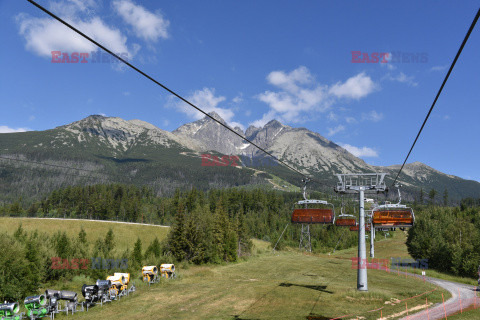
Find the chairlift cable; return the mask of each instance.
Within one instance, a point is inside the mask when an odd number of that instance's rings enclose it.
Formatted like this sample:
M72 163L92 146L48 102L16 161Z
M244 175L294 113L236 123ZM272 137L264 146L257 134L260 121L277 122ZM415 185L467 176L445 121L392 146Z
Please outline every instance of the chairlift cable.
M451 65L435 98L422 124L412 145L404 161L393 182L391 186L394 186L408 159L422 131L436 103L450 75L459 57L462 52L464 47L480 16L480 8L479 8L475 17L466 35L463 40Z
M26 0L56 20L94 44L122 62L129 67L139 73L159 86L171 94L209 118L216 122L242 139L246 141L278 162L293 171L301 175L306 178L308 178L305 174L278 158L274 155L248 139L234 130L227 125L216 119L203 110L174 91L130 63L107 48L68 23L34 1L32 0Z

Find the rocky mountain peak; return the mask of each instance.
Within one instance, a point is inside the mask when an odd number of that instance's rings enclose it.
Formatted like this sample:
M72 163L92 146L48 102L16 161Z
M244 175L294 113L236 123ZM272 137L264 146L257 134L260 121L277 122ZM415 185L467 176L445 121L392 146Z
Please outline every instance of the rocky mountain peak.
M278 128L283 127L285 126L278 121L279 120L274 119L270 121L266 124L265 124L264 128Z
M207 114L209 115L222 123L226 124L225 120L216 112L214 111L212 111ZM206 116L202 119L205 120L213 121L213 120Z
M262 129L260 127L256 127L251 125L251 126L248 127L245 133L246 137L249 139L251 139L249 138L253 136L260 130Z

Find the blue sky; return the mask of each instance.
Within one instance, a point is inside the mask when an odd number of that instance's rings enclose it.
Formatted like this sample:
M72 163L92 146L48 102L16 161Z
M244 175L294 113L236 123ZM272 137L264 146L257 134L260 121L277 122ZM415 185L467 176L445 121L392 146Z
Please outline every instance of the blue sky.
M373 165L398 164L402 162L462 40L478 8L478 1L404 1L398 2L368 1L148 1L39 0L39 2L115 51L126 55L131 62L179 93L191 99L207 110L216 110L232 125L261 125L274 118L288 125L308 128L343 146ZM198 119L199 115L170 97L167 93L131 70L109 63L81 63L52 63L51 51L91 53L95 48L75 35L24 0L2 0L0 4L0 33L4 49L0 51L0 132L49 129L95 114L145 120L165 130L173 130L182 124ZM479 157L480 115L480 25L476 26L409 161L421 161L443 172L480 181ZM352 50L363 54L388 53L387 63L352 63Z

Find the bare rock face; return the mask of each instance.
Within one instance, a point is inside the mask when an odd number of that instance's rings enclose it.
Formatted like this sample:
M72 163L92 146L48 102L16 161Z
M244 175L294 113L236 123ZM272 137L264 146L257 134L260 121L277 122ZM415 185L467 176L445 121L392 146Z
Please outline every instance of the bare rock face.
M204 150L202 151L216 151L220 153L229 155L232 154L237 154L245 144L241 138L228 130L210 118L206 116L203 119L183 125L172 132L173 134L182 139L190 139L194 140L199 144L203 146ZM211 112L210 115L227 126L227 124L216 112ZM243 137L245 134L238 126L232 129Z

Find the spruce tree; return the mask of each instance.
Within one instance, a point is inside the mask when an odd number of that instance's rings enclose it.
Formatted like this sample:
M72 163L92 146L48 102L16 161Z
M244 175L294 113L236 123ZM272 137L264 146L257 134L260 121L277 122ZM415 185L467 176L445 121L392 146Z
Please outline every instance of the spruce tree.
M78 235L78 240L83 244L87 244L86 232L83 227L84 226L82 226L80 231Z
M171 230L169 234L168 243L168 249L176 259L180 261L185 258L185 254L184 249L187 245L186 246L185 231L185 215L182 211L176 214L176 218L175 223Z
M109 258L109 255L111 255L114 248L115 248L114 233L112 229L110 228L105 237L104 243L103 252L106 258Z
M151 255L157 258L161 255L161 246L159 241L157 237L155 237L155 238L151 243L147 249L145 254L146 256Z
M142 251L142 242L140 238L137 238L137 240L134 245L134 248L132 252L132 264L137 267L141 266L143 258Z
M436 197L437 191L433 188L432 188L429 193L429 198L431 202L431 204L434 204L435 200L435 195Z

